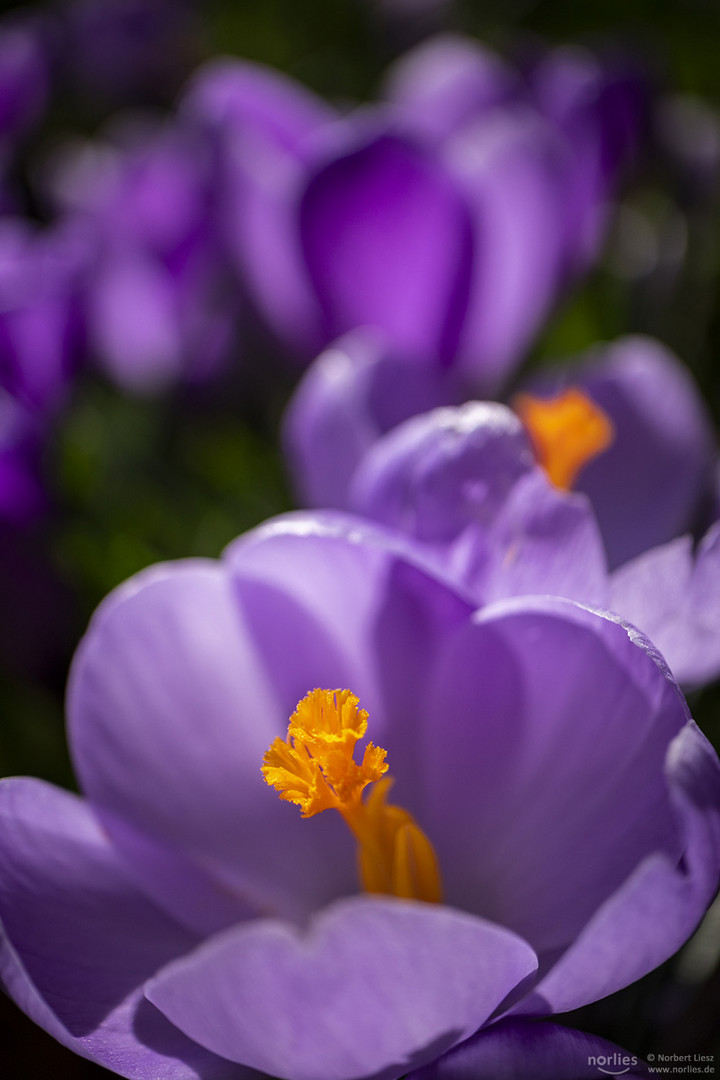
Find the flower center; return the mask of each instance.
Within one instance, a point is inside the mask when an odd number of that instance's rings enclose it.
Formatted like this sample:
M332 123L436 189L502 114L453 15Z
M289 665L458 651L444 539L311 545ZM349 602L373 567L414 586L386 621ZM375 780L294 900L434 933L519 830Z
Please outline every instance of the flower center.
M578 388L570 388L552 398L543 399L524 394L517 395L513 403L514 408L530 435L538 461L552 483L561 490L571 490L583 466L611 445L614 438L614 427L608 415Z
M262 770L265 781L279 792L280 798L298 805L305 819L328 809L338 810L357 840L359 877L366 891L431 902L440 902L442 890L437 857L430 841L407 811L386 801L393 779L387 775L386 750L367 742L360 765L354 759L355 744L366 734L368 713L359 707L358 698L348 690L313 689L300 701L290 720L286 739L276 738L264 756ZM370 784L376 785L364 800L363 791Z

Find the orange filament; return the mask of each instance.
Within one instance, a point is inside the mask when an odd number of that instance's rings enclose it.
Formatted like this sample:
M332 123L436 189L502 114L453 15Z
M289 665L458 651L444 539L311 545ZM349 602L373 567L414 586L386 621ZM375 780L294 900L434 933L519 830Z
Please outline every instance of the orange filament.
M358 707L358 698L348 690L313 689L300 701L290 720L286 739L276 738L264 756L262 770L266 782L277 790L281 799L296 803L306 819L327 809L336 809L352 831L358 844L358 874L366 891L439 903L442 893L438 863L432 844L408 812L385 801L393 781L391 777L382 778L388 769L385 750L368 742L359 765L354 759L355 744L366 734L368 713ZM362 796L365 787L376 784L364 801Z
M512 404L531 437L537 459L552 483L561 490L571 490L583 466L611 445L614 438L614 426L606 413L578 388L570 388L553 398L541 399L525 394L518 395Z

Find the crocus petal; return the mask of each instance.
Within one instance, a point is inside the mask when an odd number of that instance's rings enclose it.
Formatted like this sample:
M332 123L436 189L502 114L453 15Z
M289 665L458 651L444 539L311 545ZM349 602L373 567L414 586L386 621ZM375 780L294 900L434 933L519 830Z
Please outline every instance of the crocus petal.
M683 848L662 770L669 743L688 720L686 703L656 652L636 631L613 619L557 598L525 597L488 606L449 645L426 703L428 717L453 716L453 725L429 722L421 728L428 798L424 825L443 855L443 874L449 901L502 921L544 953L567 947L599 907L646 856L658 850L677 861ZM657 934L658 948L664 948L666 937ZM469 823L482 823L474 832Z
M26 406L42 411L54 408L60 403L72 370L78 360L82 344L82 328L77 303L77 294L88 253L85 236L76 228L58 228L36 234L23 219L0 220L0 382Z
M525 594L555 594L607 607L607 577L603 547L587 500L555 491L537 467L524 430L510 409L495 403L471 402L457 408L436 409L407 421L379 439L365 455L355 473L349 493L354 510L421 540L431 557L479 604L509 596Z
M575 487L589 496L603 536L611 569L646 550L670 540L694 526L698 507L710 487L714 455L714 442L711 427L701 399L686 370L666 348L650 338L626 337L590 356L581 368L564 372L563 382L579 384L609 416L616 430L612 446L585 466Z
M612 576L610 606L643 630L663 654L678 681L686 687L692 688L711 681L720 674L720 524L716 523L705 536L695 552L691 536L682 537L644 553L618 569Z
M720 860L720 768L713 750L695 725L690 722L671 743L667 757L667 777L682 835L681 855L665 851L649 855L599 910L583 932L537 987L537 993L522 1006L522 1010L563 1012L612 993L654 969L684 943L696 927L716 892Z
M352 846L337 815L322 815L309 825L265 785L260 769L263 755L275 737L286 733L289 716L297 701L283 700L246 618L236 600L233 583L220 564L190 561L145 572L117 591L100 608L77 652L68 689L69 735L75 765L85 791L117 845L136 868L141 886L187 924L207 932L263 910L297 914L355 886ZM313 659L332 665L333 645L301 614L294 614L296 664L308 666L303 694L314 685L313 676L337 674L326 669L313 671Z
M0 920L0 974L6 990L34 1021L75 1052L107 1066L123 1076L144 1080L166 1075L181 1080L243 1080L243 1072L192 1043L145 1002L141 984L165 964L195 946L197 939L168 919L138 891L81 799L39 781L12 778L0 784Z
M603 543L592 511L585 497L558 492L540 470L533 470L514 486L487 536L483 538L476 527L469 529L455 553L455 568L462 580L478 597L483 596L487 602L520 595L556 595L601 608L608 608L609 586ZM479 581L475 579L475 551L483 539L490 553L481 569Z
M302 257L297 221L297 210L305 178L305 167L318 136L337 119L332 109L306 89L278 72L245 61L219 60L199 70L185 98L182 111L195 121L219 132L224 175L220 212L229 250L255 301L273 331L295 350L310 356L321 347L320 310L310 285Z
M308 276L301 247L297 216L304 175L297 162L279 154L274 146L254 147L251 136L229 142L225 150L225 183L222 189L221 216L231 258L263 320L283 345L307 361L324 345L326 337L322 327L322 313Z
M562 208L558 185L563 149L549 128L532 112L507 108L463 130L447 145L446 160L471 205L475 232L475 247L468 307L456 362L461 370L474 378L480 393L494 394L512 367L518 363L555 299L564 256L561 228Z
M89 299L90 333L100 362L117 382L133 391L148 391L157 390L172 384L180 374L182 361L178 306L170 278L162 266L140 252L118 253L104 261L91 289Z
M197 70L184 96L181 106L184 114L226 131L252 131L257 139L273 143L295 157L302 158L309 153L313 136L323 127L337 118L332 107L304 86L278 71L246 60L219 58L206 63Z
M390 70L386 81L385 94L389 101L399 109L404 121L436 141L449 137L456 129L486 113L490 109L507 101L517 90L518 79L497 55L474 40L448 34L435 36L401 57Z
M594 1035L547 1022L533 1022L517 1019L507 1019L496 1023L447 1053L436 1062L411 1074L406 1080L524 1080L530 1076L535 1080L595 1080L604 1072L629 1078L649 1075L648 1071L638 1057Z
M441 404L451 404L460 399L460 390L446 371L437 367L408 363L391 355L379 334L366 330L349 333L329 347L307 370L292 399L283 421L283 437L287 460L303 503L309 506L349 509L349 483L361 458L381 434L407 418Z
M310 178L300 209L300 225L303 248L309 272L324 312L328 339L356 327L370 324L384 331L397 350L418 357L449 362L457 345L460 323L465 311L472 253L470 220L462 195L426 149L398 136L385 133L332 160Z
M566 136L570 150L563 188L565 215L565 233L571 266L582 268L596 257L609 215L612 195L623 170L632 158L639 136L645 105L646 94L641 71L626 58L595 56L588 50L576 46L553 49L545 55L532 73L533 96L539 109Z
M524 430L510 410L495 403L471 402L454 409L437 409L406 421L377 442L364 458L353 481L350 499L355 510L427 542L452 540L473 520L488 525L517 479L533 467L533 455Z
M535 970L536 958L525 942L499 927L446 908L379 899L352 898L322 912L305 932L267 920L213 937L191 955L162 972L147 988L147 997L193 1039L223 1055L276 1076L296 1080L349 1080L369 1076L396 1078L433 1057L477 1029L509 993Z

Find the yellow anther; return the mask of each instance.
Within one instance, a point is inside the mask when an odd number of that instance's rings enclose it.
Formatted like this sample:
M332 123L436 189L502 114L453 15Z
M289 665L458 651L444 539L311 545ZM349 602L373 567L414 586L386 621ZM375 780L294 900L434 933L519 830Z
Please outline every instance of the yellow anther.
M290 720L286 739L276 738L264 756L262 770L266 782L278 791L280 798L297 804L306 818L330 808L339 811L357 840L359 876L366 891L439 903L442 895L439 867L432 844L407 811L385 801L393 778L382 778L387 771L386 751L370 743L366 745L361 764L354 760L355 745L367 730L367 712L358 708L358 698L348 690L330 690L314 689L300 701ZM371 783L376 784L364 802L361 793Z
M614 427L608 415L583 392L577 388L572 387L552 398L543 399L524 394L518 395L512 404L532 439L537 459L554 485L562 490L571 490L583 466L611 445L614 438Z
M286 740L276 738L264 757L262 771L267 783L277 789L281 798L299 805L305 818L327 809L350 810L359 803L363 789L386 773L385 751L368 742L360 765L353 758L356 743L365 733L367 726L367 711L358 709L358 698L347 690L329 690L315 689L300 701L290 720Z

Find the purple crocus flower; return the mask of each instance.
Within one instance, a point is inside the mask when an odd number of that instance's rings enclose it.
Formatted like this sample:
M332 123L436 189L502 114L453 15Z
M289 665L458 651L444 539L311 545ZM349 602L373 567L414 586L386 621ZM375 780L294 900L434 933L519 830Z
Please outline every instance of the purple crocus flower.
M299 355L308 357L337 336L361 326L372 326L386 334L393 351L420 363L447 365L474 376L486 393L493 391L520 359L580 258L576 244L586 253L588 236L579 236L578 222L596 218L598 201L606 203L623 154L604 155L602 169L593 155L592 182L580 184L573 145L575 120L585 129L607 124L607 110L580 107L574 86L561 118L535 100L534 91L498 59L467 39L437 38L403 59L390 75L384 102L344 117L285 77L243 61L216 61L199 72L185 99L185 112L218 133L224 164L226 230L237 265L259 310L278 337ZM574 191L573 231L565 228L568 189ZM602 98L606 88L598 74L594 92Z
M601 454L588 458L571 485L589 496L600 525L610 564L614 567L648 549L704 524L714 486L716 446L708 413L687 370L669 350L650 337L628 336L611 344L595 346L569 364L554 366L525 387L526 393L539 398L549 398L576 387L607 416L612 426L611 445ZM457 404L477 394L452 372L417 370L394 354L382 337L358 331L334 343L305 373L288 408L283 429L288 459L301 498L307 505L352 508L351 480L364 454L400 421L435 406ZM339 432L349 433L341 448L337 447Z
M213 217L210 149L206 142L176 123L161 126L150 121L119 123L106 142L67 152L58 168L54 186L57 201L72 220L82 222L95 239L97 250L93 271L86 290L86 310L90 346L102 366L124 387L134 390L155 390L182 378L195 382L213 376L227 359L233 343L238 301L229 293Z
M527 1074L536 1055L553 1078L594 1075L589 1057L617 1049L542 1019L609 994L655 967L686 941L712 897L720 875L720 766L662 661L645 638L616 619L563 599L545 597L504 600L477 610L466 594L429 568L425 554L400 534L349 516L330 514L281 517L237 540L219 562L191 560L150 569L120 588L99 609L76 656L69 685L69 740L84 798L28 778L0 784L0 970L5 988L30 1016L65 1045L129 1078L181 1080L348 1080L432 1076L495 1080ZM353 825L368 893L359 893L353 834ZM370 740L360 763L350 756L366 725ZM392 806L386 800L385 765L394 778Z
M687 371L663 346L649 338L629 337L590 351L581 361L543 376L531 388L541 408L575 391L607 420L610 435L601 452L582 450L565 491L552 488L536 463L541 450L534 436L507 407L488 404L439 409L420 415L419 401L457 407L463 392L456 379L399 362L371 337L356 332L327 351L305 374L286 417L284 433L288 460L301 494L311 506L335 505L381 521L419 540L471 589L477 601L524 592L556 593L614 610L642 628L663 652L677 678L686 686L697 686L720 675L720 631L716 616L720 599L720 529L711 505L715 484L716 448L709 417ZM516 541L529 553L542 538L536 562L506 557Z

